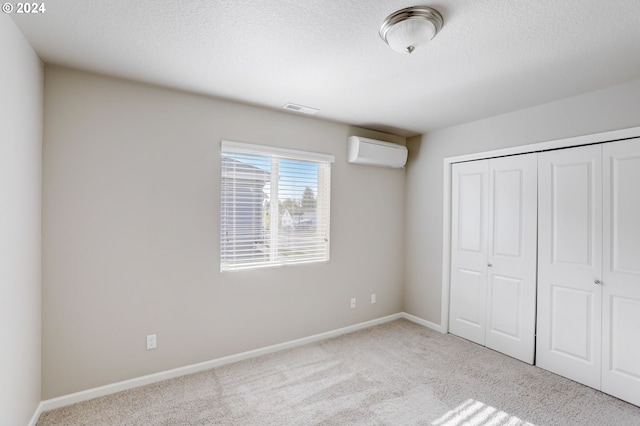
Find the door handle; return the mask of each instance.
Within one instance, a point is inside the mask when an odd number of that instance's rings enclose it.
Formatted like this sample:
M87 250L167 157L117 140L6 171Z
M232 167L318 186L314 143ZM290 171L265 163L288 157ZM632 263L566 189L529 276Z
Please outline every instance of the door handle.
M487 264L488 267L492 267L493 265L490 263Z
M594 279L594 284L599 285L601 285L602 284L600 280L596 279L595 281Z

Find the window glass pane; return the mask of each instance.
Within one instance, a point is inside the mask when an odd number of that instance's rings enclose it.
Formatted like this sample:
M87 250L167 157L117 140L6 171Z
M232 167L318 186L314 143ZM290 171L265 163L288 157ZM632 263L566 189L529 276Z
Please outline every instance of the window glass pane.
M245 147L242 151L222 150L221 223L221 271L296 263L323 261L329 260L329 217L330 163L323 161L313 161L265 154L263 146L259 153L251 154Z

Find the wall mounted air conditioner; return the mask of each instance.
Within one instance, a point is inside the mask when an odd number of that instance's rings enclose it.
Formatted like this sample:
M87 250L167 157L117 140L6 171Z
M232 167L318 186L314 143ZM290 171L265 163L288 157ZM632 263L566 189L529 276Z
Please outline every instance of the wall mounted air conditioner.
M406 163L408 152L407 148L401 145L357 136L349 136L348 143L347 162L352 163L397 168L402 168Z

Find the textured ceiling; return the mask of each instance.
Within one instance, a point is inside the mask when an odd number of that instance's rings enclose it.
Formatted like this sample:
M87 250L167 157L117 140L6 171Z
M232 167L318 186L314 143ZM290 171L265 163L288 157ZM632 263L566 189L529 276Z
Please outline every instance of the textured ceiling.
M47 2L44 15L10 15L43 61L274 108L292 102L321 110L316 116L407 136L511 111L602 88L640 78L640 0L442 0L436 1L372 0L213 0L58 0ZM399 8L423 4L437 8L444 17L444 27L430 44L408 56L394 52L378 37L378 28L386 16Z

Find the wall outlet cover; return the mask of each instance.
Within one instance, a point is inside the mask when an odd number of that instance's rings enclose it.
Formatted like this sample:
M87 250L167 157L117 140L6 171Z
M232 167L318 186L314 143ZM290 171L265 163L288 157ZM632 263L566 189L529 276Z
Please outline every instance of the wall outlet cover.
M153 349L157 348L157 338L156 334L151 334L153 335L147 335L146 342L147 340L147 350Z

